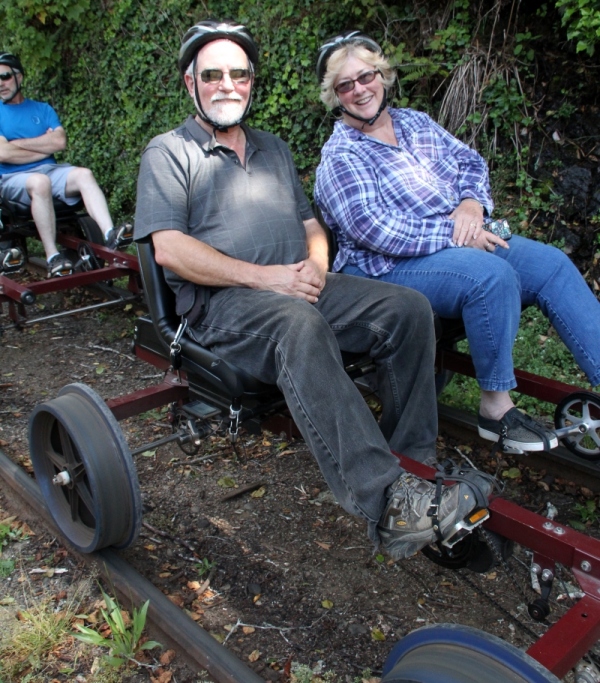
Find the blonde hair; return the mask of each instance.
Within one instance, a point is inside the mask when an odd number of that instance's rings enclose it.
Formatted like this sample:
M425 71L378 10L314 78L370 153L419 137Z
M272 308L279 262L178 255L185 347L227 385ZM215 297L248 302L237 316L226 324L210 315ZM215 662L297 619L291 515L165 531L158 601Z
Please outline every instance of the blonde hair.
M343 45L339 49L335 50L328 60L326 72L321 85L320 98L327 108L334 109L340 106L340 101L334 89L334 84L348 58L356 57L381 73L384 88L387 90L395 83L396 73L386 58L380 53L375 53L358 42Z

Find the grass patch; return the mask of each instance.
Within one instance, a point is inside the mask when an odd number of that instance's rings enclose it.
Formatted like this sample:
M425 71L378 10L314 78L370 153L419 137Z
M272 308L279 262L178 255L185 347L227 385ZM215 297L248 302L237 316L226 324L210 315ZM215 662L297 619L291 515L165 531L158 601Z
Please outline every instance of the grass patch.
M31 682L45 680L43 674L48 666L48 659L59 656L61 649L72 641L70 633L71 624L77 611L77 599L73 597L62 609L57 610L56 603L48 597L42 600L37 600L29 609L18 612L14 625L3 634L0 640L0 680L4 683ZM68 673L65 667L61 673Z

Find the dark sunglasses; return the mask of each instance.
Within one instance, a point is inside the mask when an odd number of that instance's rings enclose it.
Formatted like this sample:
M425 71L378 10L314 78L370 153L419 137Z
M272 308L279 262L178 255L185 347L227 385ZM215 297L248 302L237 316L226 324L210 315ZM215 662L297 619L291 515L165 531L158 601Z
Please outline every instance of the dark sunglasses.
M4 82L8 81L12 78L14 74L11 72L3 72L5 73L0 73L0 81Z
M250 80L251 74L250 70L246 68L238 68L225 72L219 69L206 69L201 72L200 73L201 80L205 83L215 84L220 82L223 78L225 74L228 74L232 82L239 84L245 84Z
M344 80L333 88L336 93L347 93L351 91L355 88L355 83L357 82L362 85L370 84L380 72L379 70L371 70L363 73L355 79Z

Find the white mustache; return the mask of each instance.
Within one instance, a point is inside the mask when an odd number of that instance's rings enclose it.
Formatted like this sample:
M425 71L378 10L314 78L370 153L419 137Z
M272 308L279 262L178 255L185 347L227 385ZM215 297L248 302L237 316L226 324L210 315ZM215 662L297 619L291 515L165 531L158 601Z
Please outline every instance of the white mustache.
M242 97L237 93L233 93L226 95L221 94L217 93L211 97L211 103L228 100L233 101L242 101Z

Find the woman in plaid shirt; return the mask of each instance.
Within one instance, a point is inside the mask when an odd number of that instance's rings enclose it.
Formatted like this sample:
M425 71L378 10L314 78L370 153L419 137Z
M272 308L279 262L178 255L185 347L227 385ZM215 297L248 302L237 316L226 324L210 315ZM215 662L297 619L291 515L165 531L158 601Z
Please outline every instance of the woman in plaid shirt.
M516 386L512 355L522 307L536 304L549 319L594 387L600 384L600 304L575 267L561 250L515 235L509 243L483 227L492 221L493 204L486 161L422 112L387 107L387 93L396 76L375 40L355 30L332 39L320 47L317 68L323 102L341 116L323 150L316 178L315 199L340 246L332 270L411 287L426 295L439 317L463 319L481 393L478 421L480 436L520 450L542 450L557 446L556 436L514 406L508 391Z

